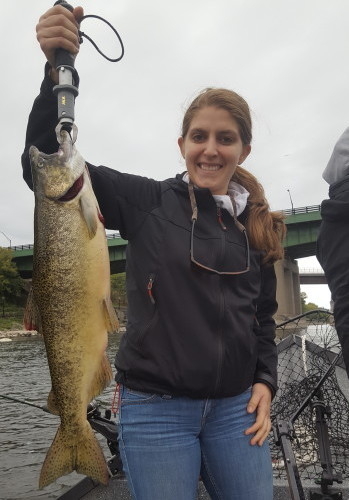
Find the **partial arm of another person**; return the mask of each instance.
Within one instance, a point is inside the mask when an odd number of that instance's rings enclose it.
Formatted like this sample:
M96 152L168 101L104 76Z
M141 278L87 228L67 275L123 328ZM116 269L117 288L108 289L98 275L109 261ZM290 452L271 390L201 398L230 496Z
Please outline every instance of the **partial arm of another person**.
M335 325L341 345L344 360L349 377L349 128L347 128L336 143L328 163L323 173L323 178L330 184L329 193L329 199L324 200L321 205L321 214L322 220L317 242L316 256L324 271L334 304L334 313Z

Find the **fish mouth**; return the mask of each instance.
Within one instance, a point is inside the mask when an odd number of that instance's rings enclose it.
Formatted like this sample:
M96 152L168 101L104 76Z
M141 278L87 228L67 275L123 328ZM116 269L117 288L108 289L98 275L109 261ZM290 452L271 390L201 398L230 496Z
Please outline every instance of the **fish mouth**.
M73 199L78 195L82 188L84 183L84 174L82 174L62 197L58 198L57 201L64 202L65 202L69 201Z

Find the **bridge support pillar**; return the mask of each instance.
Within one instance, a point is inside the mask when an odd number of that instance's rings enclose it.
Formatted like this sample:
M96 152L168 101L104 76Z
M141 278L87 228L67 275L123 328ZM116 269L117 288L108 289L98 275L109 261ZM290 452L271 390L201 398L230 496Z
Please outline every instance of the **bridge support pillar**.
M279 261L275 265L275 269L277 280L277 292L276 296L278 304L278 310L275 316L276 322L281 322L291 317L299 315L302 311L301 307L300 286L298 262L289 258L284 259Z

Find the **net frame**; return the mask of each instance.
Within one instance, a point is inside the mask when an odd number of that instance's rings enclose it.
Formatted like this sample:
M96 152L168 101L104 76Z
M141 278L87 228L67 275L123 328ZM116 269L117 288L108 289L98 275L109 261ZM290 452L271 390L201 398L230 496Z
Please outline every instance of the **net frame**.
M276 420L290 420L299 409L305 399L314 388L341 350L340 343L334 325L333 312L322 309L317 309L298 316L277 325L276 334L277 338L279 390L273 401L271 415L272 424L275 425ZM341 474L343 479L349 479L349 400L341 382L342 376L345 384L349 386L343 361L340 356L335 368L322 386L321 395L322 399L330 413L326 418L329 429L330 448L333 466L336 472ZM301 480L307 480L319 482L323 471L320 461L318 440L316 432L315 417L315 411L309 403L296 419L293 426L294 432L292 446ZM274 434L270 439L274 478L287 480L287 476L281 449L275 442Z

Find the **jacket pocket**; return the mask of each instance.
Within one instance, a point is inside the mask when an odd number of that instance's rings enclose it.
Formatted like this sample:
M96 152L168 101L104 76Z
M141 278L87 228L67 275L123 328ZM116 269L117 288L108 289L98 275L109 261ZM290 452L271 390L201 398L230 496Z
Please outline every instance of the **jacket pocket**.
M155 274L151 273L148 278L146 286L146 291L150 303L149 307L148 316L140 323L138 328L132 336L133 343L138 347L142 347L145 338L147 334L154 326L158 320L158 313L156 305L156 299L154 293L155 278L156 278Z
M154 290L153 290L155 279L155 274L151 273L149 276L148 282L147 285L147 292L149 299L153 305L155 305Z

